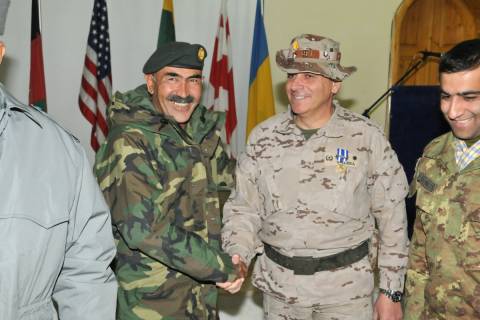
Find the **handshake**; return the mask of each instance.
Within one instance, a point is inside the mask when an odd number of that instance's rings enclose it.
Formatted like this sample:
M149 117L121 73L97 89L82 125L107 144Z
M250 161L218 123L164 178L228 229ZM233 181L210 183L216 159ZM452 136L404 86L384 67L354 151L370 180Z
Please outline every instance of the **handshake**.
M238 255L233 255L232 258L232 263L234 264L236 272L236 277L234 281L230 282L216 283L217 286L223 289L232 294L236 293L240 290L243 283L246 277L247 277L248 269L246 265L240 258Z

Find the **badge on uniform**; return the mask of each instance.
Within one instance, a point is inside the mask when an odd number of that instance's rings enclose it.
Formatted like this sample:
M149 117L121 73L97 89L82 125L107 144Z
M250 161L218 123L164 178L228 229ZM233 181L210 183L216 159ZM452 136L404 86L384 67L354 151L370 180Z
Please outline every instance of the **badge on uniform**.
M337 163L342 164L347 164L349 153L350 152L346 149L341 148L337 148L337 152L336 157Z
M357 156L351 154L349 150L344 148L336 148L336 153L334 153L334 150L329 150L327 149L325 157L325 165L332 165L336 166L337 172L346 172L347 167L356 167Z
M346 172L347 167L350 166L355 166L355 164L353 161L349 161L349 153L348 149L341 148L337 148L336 156L335 157L337 164L336 166L337 172L343 173Z
M205 59L206 53L204 48L202 47L201 46L198 50L197 55L198 60L201 62Z
M432 192L437 188L437 186L427 175L422 172L421 171L418 175L417 180L427 191Z

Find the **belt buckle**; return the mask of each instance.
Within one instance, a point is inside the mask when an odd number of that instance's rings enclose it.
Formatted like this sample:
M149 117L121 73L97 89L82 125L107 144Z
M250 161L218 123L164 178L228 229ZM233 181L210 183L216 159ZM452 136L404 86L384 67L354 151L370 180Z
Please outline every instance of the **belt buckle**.
M312 261L304 261L300 263L297 263L295 267L293 269L295 275L312 275L316 273L318 265Z

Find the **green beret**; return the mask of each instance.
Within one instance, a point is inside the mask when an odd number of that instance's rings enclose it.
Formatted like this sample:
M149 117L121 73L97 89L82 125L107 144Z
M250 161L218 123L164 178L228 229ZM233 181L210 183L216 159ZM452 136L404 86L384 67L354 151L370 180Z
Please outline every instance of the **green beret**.
M148 59L143 68L143 74L152 74L167 66L202 70L203 68L204 61L207 55L205 48L198 44L192 44L184 42L170 42L161 45Z

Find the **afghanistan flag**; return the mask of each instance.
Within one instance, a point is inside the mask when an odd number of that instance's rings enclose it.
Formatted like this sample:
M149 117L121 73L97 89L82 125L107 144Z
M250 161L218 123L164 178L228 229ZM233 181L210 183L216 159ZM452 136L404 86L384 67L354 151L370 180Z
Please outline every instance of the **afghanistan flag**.
M46 91L44 71L43 63L42 42L40 29L38 0L32 0L31 25L31 50L30 73L29 96L29 104L32 104L40 108L46 112L47 110Z

